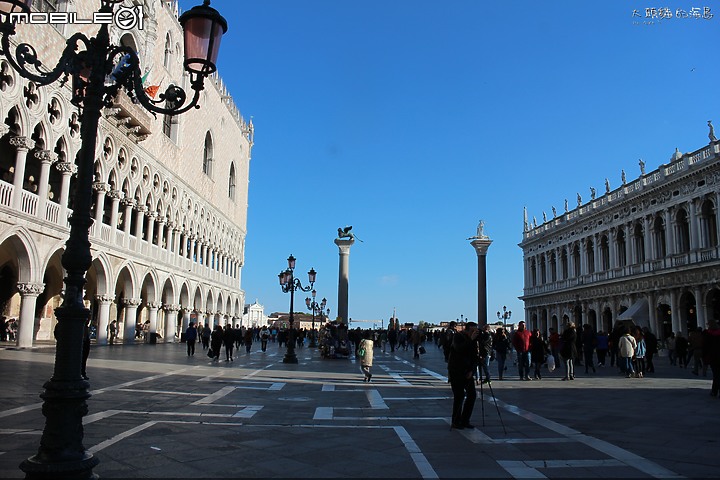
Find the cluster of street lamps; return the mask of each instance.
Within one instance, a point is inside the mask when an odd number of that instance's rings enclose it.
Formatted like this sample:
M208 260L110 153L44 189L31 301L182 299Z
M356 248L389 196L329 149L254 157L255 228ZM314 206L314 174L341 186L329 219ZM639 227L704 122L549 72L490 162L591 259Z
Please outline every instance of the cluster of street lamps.
M309 346L315 348L313 347L317 347L317 341L315 329L315 312L318 311L320 315L320 323L322 326L323 311L325 310L327 303L327 299L323 298L319 304L316 301L316 296L317 292L314 288L311 293L312 298L308 297L307 296L305 300L307 309L312 310L312 319L311 338ZM327 310L328 317L330 313L330 309Z
M28 43L11 46L11 38L16 34L15 21L31 13L32 0L0 0L0 17L1 53L19 74L39 86L46 86L60 79L62 85L71 79L72 103L81 108L81 147L77 160L78 173L69 235L61 262L66 273L63 304L55 311L58 323L55 330L56 352L53 376L44 386L42 411L46 419L38 453L22 462L20 467L29 478L54 476L71 478L93 478L92 469L100 462L83 447L83 418L88 412L89 384L81 375L83 331L92 314L83 302L86 274L92 263L89 230L94 221L91 215L93 170L101 108L111 107L120 90L151 112L167 115L181 114L197 106L206 77L215 71L221 37L227 30L227 21L210 4L208 0L186 12L178 19L184 31L184 67L190 78L190 88L195 91L190 101L182 88L171 84L155 101L146 94L143 88L139 57L131 47L111 44L108 24L102 24L95 37L89 38L79 31L69 38L56 66L50 70L39 60L36 48ZM123 0L103 0L97 14L113 18L115 6Z
M503 321L503 325L506 330L507 326L507 321L511 318L512 312L508 310L506 306L503 306L503 314L499 310L497 313L498 320L499 320Z
M288 264L288 268L280 273L278 276L283 293L290 293L289 328L287 334L287 350L282 363L290 363L297 364L298 362L295 351L296 334L294 326L294 315L293 311L294 305L294 291L299 290L307 292L312 289L316 279L316 272L312 267L308 274L309 286L303 287L299 279L294 277L294 271L296 263L295 257L291 254L287 260Z

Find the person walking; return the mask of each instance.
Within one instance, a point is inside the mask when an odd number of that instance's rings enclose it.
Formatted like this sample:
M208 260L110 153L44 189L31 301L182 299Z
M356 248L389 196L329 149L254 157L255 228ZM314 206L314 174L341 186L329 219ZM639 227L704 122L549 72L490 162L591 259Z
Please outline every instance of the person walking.
M495 356L498 368L498 379L503 380L504 372L506 368L505 365L508 353L511 349L511 344L506 331L504 328L497 328L493 343L493 347L495 351Z
M590 368L596 374L596 370L594 364L593 356L597 343L595 333L591 325L587 324L583 325L582 339L583 351L585 363L585 373L588 374Z
M372 377L371 368L373 364L373 353L374 343L370 338L370 334L366 332L363 339L359 341L357 349L361 364L361 370L364 375L364 382L370 382Z
M82 354L81 375L84 380L89 380L86 370L87 366L87 361L89 356L91 343L90 332L90 318L85 324L84 329L82 348Z
M213 361L219 361L220 350L223 342L223 330L220 325L216 325L213 330L211 334L210 343L210 347L212 350L213 355L212 358Z
M682 334L682 332L678 332L676 335L676 339L675 344L676 350L675 350L678 363L678 366L682 368L687 368L688 345L689 345L688 341Z
M205 350L209 348L210 344L210 340L212 332L208 324L205 324L202 329L201 332L201 338L203 350Z
M231 324L227 324L223 332L223 342L225 347L226 357L226 362L233 361L233 352L235 341L235 336L234 331Z
M253 341L252 330L248 328L245 332L244 336L244 340L246 352L248 354L250 353Z
M479 333L475 322L467 322L463 331L454 335L450 355L448 361L448 376L453 395L453 402L451 428L455 429L474 428L470 421L477 395L473 379L473 374L476 368L478 361L477 346L476 341Z
M655 369L653 361L654 356L658 351L658 344L657 337L650 331L648 327L643 327L642 329L646 344L646 373L654 373Z
M689 333L688 340L690 351L688 358L692 357L693 361L693 367L691 373L697 376L702 366L702 359L703 341L704 339L702 327L698 327Z
M268 326L263 326L260 332L261 350L262 352L266 352L269 336L269 331L267 327Z
M512 343L514 348L517 353L517 360L520 380L531 380L530 376L530 344L531 332L527 330L524 321L520 321L518 324L518 328L512 336Z
M676 352L676 338L674 332L671 332L665 340L665 344L668 352L668 358L671 366L677 366L677 360L675 352Z
M117 337L117 320L113 320L108 326L109 338L109 345L113 345Z
M452 339L457 330L456 331L457 323L454 321L450 321L446 329L442 332L439 343L443 350L444 359L446 363L448 362L451 349L452 345Z
M607 355L609 347L609 338L607 333L601 330L597 333L596 338L596 350L598 361L598 367L604 367L606 362Z
M636 342L636 348L635 352L634 361L635 376L638 378L644 378L645 369L646 344L642 330L639 326L635 326L635 331L633 336Z
M565 375L562 380L575 380L574 371L574 365L577 354L577 334L574 322L569 322L566 326L561 337L561 349L560 353L565 367Z
M720 394L720 329L717 319L711 319L708 324L708 328L704 331L703 352L703 357L712 370L712 375L711 396L716 397Z
M413 359L419 359L420 357L419 349L421 342L421 334L419 328L414 328L410 330L410 339L412 343L413 347Z
M194 356L195 350L195 345L197 338L198 333L196 328L194 322L190 322L188 327L186 330L185 337L187 345L187 356Z
M531 348L531 361L534 368L534 374L533 378L537 380L542 380L541 370L541 366L545 363L548 352L548 347L539 329L535 329L532 333L530 350Z
M549 331L550 333L548 339L550 350L551 355L554 357L555 364L559 366L560 360L559 352L560 348L560 335L554 328L550 328Z
M637 342L631 334L629 327L626 327L625 332L618 342L619 354L623 369L627 378L634 377L635 374L633 366L632 359L634 357L637 346Z
M389 328L387 337L391 348L391 352L395 351L398 339L398 333L396 328L392 327L390 328Z

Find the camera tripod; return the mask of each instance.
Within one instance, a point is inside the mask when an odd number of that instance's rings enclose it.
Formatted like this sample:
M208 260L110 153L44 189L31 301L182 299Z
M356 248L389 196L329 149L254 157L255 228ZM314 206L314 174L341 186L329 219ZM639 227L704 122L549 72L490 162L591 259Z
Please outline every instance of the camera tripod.
M483 427L485 426L485 416L484 399L483 384L486 383L490 391L492 397L494 401L500 422L503 428L504 433L507 435L507 433L501 414L498 403L493 391L491 382L488 377L487 381L481 380L480 383L480 389L481 407Z

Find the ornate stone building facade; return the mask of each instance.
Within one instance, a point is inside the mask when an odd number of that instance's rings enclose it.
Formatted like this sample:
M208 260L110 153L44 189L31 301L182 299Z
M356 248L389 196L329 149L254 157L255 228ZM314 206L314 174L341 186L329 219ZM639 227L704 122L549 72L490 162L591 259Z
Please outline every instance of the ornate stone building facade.
M92 312L99 344L107 342L108 324L116 319L121 340L133 342L137 324L147 324L150 332L170 342L192 321L226 324L242 317L245 300L241 280L246 232L249 164L253 142L253 125L242 118L221 79L216 74L206 80L199 108L177 117L153 116L121 92L112 107L105 109L99 126L95 168L94 224L91 228L93 263L87 276L86 301ZM53 340L54 310L61 303L63 272L60 260L69 231L68 217L72 214L75 160L80 147L78 109L70 103L71 91L67 84L39 87L19 76L0 55L0 180L0 313L19 318L18 346L29 347L37 340ZM111 26L112 41L136 49L149 86L159 85L162 92L170 82L184 87L189 84L183 68L183 42L176 1L134 0L127 5L143 5L143 28L125 31ZM80 29L92 37L97 25L19 25L17 41L33 43L45 65L54 65L68 37ZM90 18L100 2L96 0L41 0L32 6L47 11L77 11L77 18Z
M530 326L545 332L551 327L562 330L563 325L570 320L578 325L589 324L597 330L609 331L617 320L631 319L637 324L648 326L663 339L673 332L687 333L690 328L706 327L709 319L720 319L720 260L718 207L720 203L720 143L715 139L711 127L710 144L691 153L682 154L677 150L668 163L646 174L644 162L640 161L641 176L626 182L624 170L622 185L612 191L607 180L604 195L598 196L591 191L591 201L583 203L579 195L576 208L554 215L539 225L528 222L526 214L523 236L524 286L525 317Z

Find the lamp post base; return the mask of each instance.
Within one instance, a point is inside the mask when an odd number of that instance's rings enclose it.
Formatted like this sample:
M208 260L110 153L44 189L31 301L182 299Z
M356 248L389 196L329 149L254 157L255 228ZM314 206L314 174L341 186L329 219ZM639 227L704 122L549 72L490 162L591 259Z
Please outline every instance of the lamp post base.
M61 462L56 463L44 461L36 455L25 460L20 464L20 468L26 475L25 479L55 479L62 478L85 479L95 480L100 477L91 470L98 465L99 460L91 455L86 453L84 458L80 460Z
M290 353L291 352L287 352L284 357L283 359L283 363L296 364L298 364L298 360L297 357L294 352Z
M288 347L285 355L283 359L283 363L297 364L298 360L295 352L295 348L296 336L295 332L291 322L291 326L288 331L287 342Z

